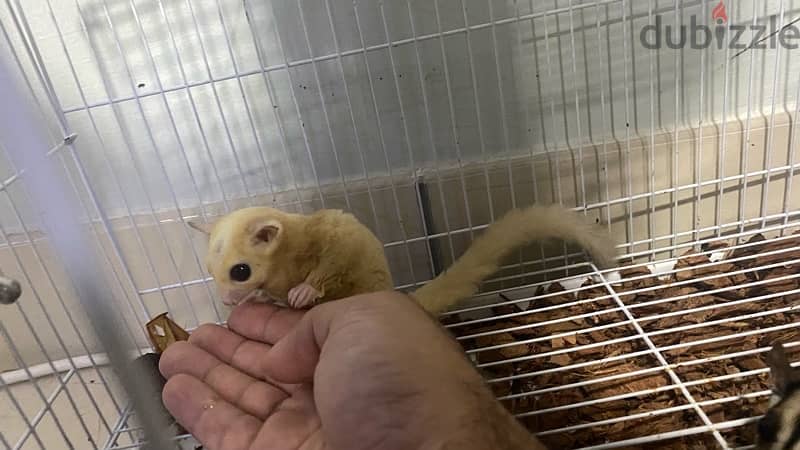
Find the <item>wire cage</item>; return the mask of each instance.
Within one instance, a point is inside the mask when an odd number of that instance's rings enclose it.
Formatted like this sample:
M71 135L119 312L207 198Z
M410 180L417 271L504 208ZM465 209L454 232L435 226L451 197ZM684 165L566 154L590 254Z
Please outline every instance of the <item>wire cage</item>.
M620 269L599 272L576 248L545 243L520 250L483 288L482 295L441 316L507 407L553 448L747 448L753 444L753 424L765 410L770 395L765 355L775 341L797 350L800 296L800 188L796 182L798 144L800 0L432 0L255 2L248 0L7 0L0 5L0 54L38 114L42 131L92 234L108 301L125 318L125 332L148 352L144 323L164 311L189 331L204 322L224 323L227 314L202 263L206 243L185 226L186 219L209 221L240 206L267 205L304 214L320 208L342 208L354 214L382 239L398 289L413 288L444 270L485 226L509 209L536 203L566 204L607 226L620 242ZM49 237L25 184L25 167L17 167L0 135L0 270L23 287L16 304L0 306L0 442L5 449L138 448L141 431Z

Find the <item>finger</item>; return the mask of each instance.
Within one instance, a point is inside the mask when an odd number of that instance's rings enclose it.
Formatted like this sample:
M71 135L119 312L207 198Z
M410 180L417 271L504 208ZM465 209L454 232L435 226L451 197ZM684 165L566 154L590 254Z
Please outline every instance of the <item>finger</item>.
M322 346L327 336L332 321L346 309L344 299L335 302L318 306L306 313L284 338L280 339L266 356L263 366L265 373L275 380L285 383L307 383L313 381L314 370L317 364Z
M228 319L228 327L238 334L250 339L267 343L272 345L285 335L300 319L303 313L290 309L267 304L246 303L235 308Z
M293 392L296 387L291 384L281 383L269 377L264 370L265 358L273 346L245 338L223 327L217 325L207 324L196 329L189 337L189 343L198 346L223 362L253 377L265 380L287 392Z
M265 420L277 406L289 396L283 389L250 376L224 363L201 348L185 342L179 342L169 347L169 351L164 353L160 361L160 369L163 375L168 379L180 374L189 375L204 382L216 392L225 400L246 413Z
M250 448L262 425L261 421L254 417L245 413L219 397L212 389L197 379L189 375L179 374L169 379L164 388L162 396L165 406L182 426L204 444L206 448L217 450L234 450Z
M319 360L321 351L332 330L352 325L353 321L348 319L353 311L362 310L361 317L370 317L363 314L363 310L383 316L385 312L390 314L394 311L408 311L407 305L414 303L406 296L398 293L384 292L382 293L366 294L325 303L315 307L305 314L286 336L278 341L266 356L263 368L272 379L286 383L305 383L313 381L314 371ZM410 309L415 316L429 318L417 305Z

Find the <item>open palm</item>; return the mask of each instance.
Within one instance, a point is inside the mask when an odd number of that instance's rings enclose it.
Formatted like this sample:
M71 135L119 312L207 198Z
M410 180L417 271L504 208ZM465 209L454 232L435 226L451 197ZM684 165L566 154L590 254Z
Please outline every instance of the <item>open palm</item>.
M228 321L229 328L206 324L191 334L190 341L172 345L161 357L161 372L169 379L163 393L165 405L182 425L210 450L267 449L293 450L430 449L456 448L463 449L492 448L498 449L539 448L538 443L497 403L456 342L412 300L397 293L379 293L326 303L304 313L263 304L246 304L236 307Z
M274 342L301 318L301 313L289 310L274 310L264 305L247 305L235 311L229 321L230 330L216 325L204 325L192 333L189 342L175 343L161 358L161 372L170 380L164 391L164 402L176 418L208 449L228 450L253 448L298 449L323 449L320 420L315 406L311 384L288 384L271 381L263 368L264 356Z

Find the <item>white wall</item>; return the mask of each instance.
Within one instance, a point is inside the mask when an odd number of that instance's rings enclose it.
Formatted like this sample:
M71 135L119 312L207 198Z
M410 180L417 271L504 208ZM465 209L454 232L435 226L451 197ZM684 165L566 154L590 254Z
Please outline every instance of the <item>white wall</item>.
M337 54L324 0L303 0L301 20L296 2L220 1L225 30L219 19L216 0L191 1L195 21L185 0L83 1L52 0L57 25L44 0L24 3L24 12L70 128L79 134L77 149L106 211L112 216L156 210L175 210L175 198L182 207L236 197L351 179L387 173L387 162L396 175L420 167L568 148L579 152L587 143L630 137L649 135L651 128L693 127L721 117L742 117L750 100L754 114L771 113L776 52L757 50L733 59L726 67L724 50L646 50L639 42L639 30L649 22L648 10L663 15L665 25L674 22L674 1L579 1L557 0L546 2L492 0L490 13L499 24L490 27L489 1L466 0L465 14L460 0L439 0L438 8L443 40L425 37L439 33L433 1L411 0L412 32L407 1L355 2L362 33L358 33L352 1L330 0L346 82L336 57L306 65L307 58ZM798 52L783 51L777 73L775 107L792 110L798 83ZM727 1L732 23L750 23L753 13L764 17L779 12L779 0L757 2ZM693 13L709 19L714 1L678 1L679 15L686 24ZM34 75L9 12L2 6L0 16L30 76ZM379 134L360 36L370 48L367 53L383 139ZM787 22L799 14L797 0L784 0ZM259 68L279 66L285 62L280 43L293 68L271 70L265 80ZM387 51L383 17L392 42L402 42ZM726 111L723 106L726 69L729 88ZM450 90L446 84L442 47L446 56ZM517 15L535 15L531 20L515 21ZM14 227L4 208L0 218ZM464 34L464 13L472 30ZM559 9L562 13L542 17L542 13ZM13 173L0 161L2 174ZM108 97L120 101L109 107ZM255 41L262 50L259 62Z

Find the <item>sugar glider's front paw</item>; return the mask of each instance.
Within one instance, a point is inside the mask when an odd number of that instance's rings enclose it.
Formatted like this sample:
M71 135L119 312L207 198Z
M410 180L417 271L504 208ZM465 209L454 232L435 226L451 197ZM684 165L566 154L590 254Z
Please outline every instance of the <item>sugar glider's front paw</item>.
M322 294L310 285L306 283L301 283L301 284L291 289L288 293L288 303L292 308L299 309L307 308L313 306L322 295Z

